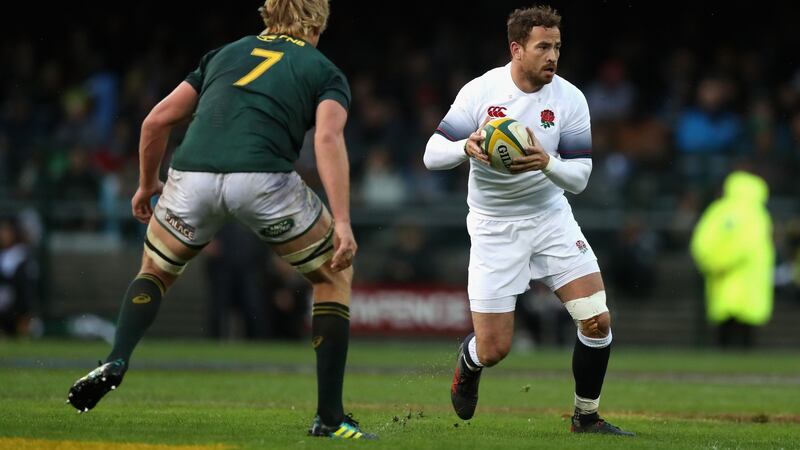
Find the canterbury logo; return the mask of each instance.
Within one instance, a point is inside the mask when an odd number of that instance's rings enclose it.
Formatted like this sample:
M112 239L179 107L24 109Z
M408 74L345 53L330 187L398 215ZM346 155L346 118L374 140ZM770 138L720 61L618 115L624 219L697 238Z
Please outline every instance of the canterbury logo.
M507 109L506 107L494 106L490 106L487 111L487 113L489 117L500 118L506 117L505 110Z
M312 345L314 349L318 348L321 344L323 340L323 336L314 336L312 340Z
M145 294L141 294L139 295L138 295L132 299L132 303L137 304L145 304L150 302L151 301L151 297L149 295Z

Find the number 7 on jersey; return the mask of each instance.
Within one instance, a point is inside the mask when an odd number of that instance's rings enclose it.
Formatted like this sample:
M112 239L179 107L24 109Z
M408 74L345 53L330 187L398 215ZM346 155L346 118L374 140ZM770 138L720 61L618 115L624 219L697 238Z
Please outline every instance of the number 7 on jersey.
M254 48L250 54L254 56L265 58L265 60L256 66L256 67L243 77L234 83L235 86L245 86L260 76L276 63L283 57L284 53L280 52L272 51L259 48Z

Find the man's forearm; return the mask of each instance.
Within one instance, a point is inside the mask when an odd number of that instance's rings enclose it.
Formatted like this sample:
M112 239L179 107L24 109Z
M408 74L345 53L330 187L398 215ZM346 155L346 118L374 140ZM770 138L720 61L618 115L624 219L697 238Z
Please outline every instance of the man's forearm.
M140 176L139 181L140 187L151 187L156 185L159 180L159 168L165 152L170 132L171 127L163 125L160 126L151 124L146 121L142 126L139 151L140 165Z
M587 158L568 160L563 161L552 155L551 154L548 164L542 171L554 184L565 190L574 194L577 194L583 191L587 185L592 168L592 160Z
M317 169L325 190L334 220L339 223L350 223L349 164L343 136L334 137L320 137L315 140L315 151L317 162Z
M469 156L465 153L464 148L467 140L463 139L456 141L450 141L443 136L438 134L433 134L427 143L423 159L425 166L431 170L440 170L451 169L468 160Z

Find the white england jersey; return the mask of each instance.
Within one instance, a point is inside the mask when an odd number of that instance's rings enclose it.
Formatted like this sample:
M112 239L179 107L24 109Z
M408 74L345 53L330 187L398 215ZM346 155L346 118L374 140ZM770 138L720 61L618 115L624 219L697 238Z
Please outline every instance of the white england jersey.
M465 139L480 126L487 117L509 117L515 119L531 129L546 151L553 157L564 159L591 158L591 132L589 111L586 99L580 90L566 80L556 75L550 83L533 93L525 93L516 86L511 77L511 63L505 66L493 69L466 84L460 91L450 109L435 132L452 141ZM471 211L485 216L523 218L530 217L556 202L565 192L540 171L534 171L517 174L504 174L470 158L470 170L467 201Z

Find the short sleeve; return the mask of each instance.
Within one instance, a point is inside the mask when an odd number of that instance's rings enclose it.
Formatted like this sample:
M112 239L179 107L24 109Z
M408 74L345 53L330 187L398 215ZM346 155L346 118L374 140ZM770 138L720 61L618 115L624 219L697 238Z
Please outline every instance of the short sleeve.
M218 48L209 52L203 56L197 68L188 74L185 80L187 82L200 94L206 74L207 67L212 58L222 49Z
M588 158L592 158L592 142L590 118L588 104L585 97L582 92L576 88L572 99L570 112L567 116L561 128L558 148L558 152L563 159Z
M479 84L479 79L474 79L463 87L457 95L450 109L438 126L435 132L452 141L458 141L466 138L479 127L475 112L478 101L477 97Z
M338 102L347 110L349 110L351 99L351 93L349 85L345 76L338 68L332 67L328 75L324 80L317 99L317 104L321 103L323 100L330 99Z

